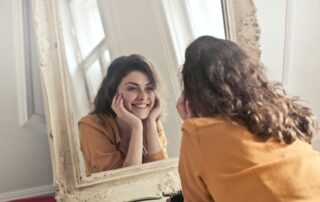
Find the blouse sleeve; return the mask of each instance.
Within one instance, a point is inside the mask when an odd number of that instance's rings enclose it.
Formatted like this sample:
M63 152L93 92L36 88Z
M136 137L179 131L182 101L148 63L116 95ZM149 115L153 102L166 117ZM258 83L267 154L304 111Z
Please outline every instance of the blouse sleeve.
M182 130L183 135L182 136L182 141L180 150L179 165L179 171L181 182L183 196L185 201L189 202L198 201L214 201L207 190L206 185L203 180L201 176L201 159L199 143L199 139L195 133L197 132L192 124L188 123L183 125Z
M112 137L112 135L108 135L105 133L113 131L107 131L102 129L95 123L88 122L84 122L80 121L79 123L80 143L80 147L85 162L86 168L86 174L88 175L92 173L120 168L122 167L123 161L121 158L120 152L118 151L114 142L108 137Z
M162 125L160 121L158 121L157 124L157 129L158 133L162 148L158 153L152 155L148 154L144 155L144 161L145 163L150 162L166 159L168 158L167 149L167 139L163 129Z

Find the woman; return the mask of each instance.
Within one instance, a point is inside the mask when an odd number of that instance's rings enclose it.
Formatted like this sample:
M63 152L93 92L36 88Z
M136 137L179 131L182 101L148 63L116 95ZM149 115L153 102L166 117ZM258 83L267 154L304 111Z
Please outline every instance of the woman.
M244 51L231 41L218 39L208 36L203 36L191 43L187 49L182 74L184 86L184 91L177 103L177 109L184 122L182 128L183 134L179 165L183 196L186 201L215 201L220 202L239 201L257 201L261 202L280 201L308 201L313 202L320 201L320 157L319 152L314 151L310 144L312 136L317 131L317 123L309 108L298 103L298 99L289 97L280 86L268 81L262 68L251 61Z
M167 158L167 153L166 149L167 141L160 122L159 118L162 112L162 105L160 97L160 86L158 74L155 68L147 59L140 55L131 55L117 58L109 66L106 76L102 82L94 101L94 109L90 114L84 117L79 121L80 141L80 146L85 162L87 175L97 172L135 165L139 165L143 163L150 162Z

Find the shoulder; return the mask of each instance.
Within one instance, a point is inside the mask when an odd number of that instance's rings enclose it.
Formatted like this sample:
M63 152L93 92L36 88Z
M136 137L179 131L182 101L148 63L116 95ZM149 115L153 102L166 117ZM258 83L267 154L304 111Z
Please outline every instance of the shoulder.
M90 114L81 118L78 123L80 129L81 128L93 128L95 129L103 132L112 131L112 127L113 128L116 126L114 118L106 115L102 115Z
M246 139L251 139L252 135L245 126L238 123L229 121L223 119L208 117L203 118L195 118L184 121L182 128L183 134L195 140L196 138L202 142L210 141L209 142L213 141L218 144L221 142L235 142L233 143L241 142L243 138Z
M79 121L79 123L88 123L97 122L98 118L99 119L97 115L93 115L89 114L87 115L82 117Z
M215 118L207 117L203 117L205 118L196 118L188 119L184 121L182 126L182 130L189 131L197 131L205 129L211 129L216 127L220 125L224 125L228 123L224 120Z
M182 143L185 144L189 145L190 148L193 144L192 148L199 147L200 147L200 142L207 141L205 142L210 142L215 141L217 135L216 134L216 128L220 125L224 124L226 122L224 121L219 119L213 118L209 118L205 117L207 118L196 118L188 119L183 122L182 129Z
M88 114L90 115L87 115L81 118L78 123L79 127L81 125L87 125L95 127L98 127L102 125L103 121L98 115L94 115Z

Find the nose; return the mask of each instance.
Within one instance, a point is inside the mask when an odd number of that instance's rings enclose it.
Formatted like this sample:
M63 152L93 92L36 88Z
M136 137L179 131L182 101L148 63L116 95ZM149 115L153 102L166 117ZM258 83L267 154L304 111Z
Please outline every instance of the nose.
M138 94L138 99L143 100L147 98L147 94L144 90L140 90Z

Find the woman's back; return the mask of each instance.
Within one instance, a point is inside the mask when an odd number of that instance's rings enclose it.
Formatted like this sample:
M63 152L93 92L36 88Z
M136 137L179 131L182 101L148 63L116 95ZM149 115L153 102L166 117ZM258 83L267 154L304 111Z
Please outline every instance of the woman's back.
M272 138L267 141L262 141L248 131L247 128L235 123L228 122L221 119L207 118L194 118L185 120L182 128L183 134L182 145L180 155L179 171L181 176L184 198L188 201L209 201L214 199L219 202L230 201L320 201L320 156L319 152L313 151L310 144L300 140L297 140L291 144L280 143Z

